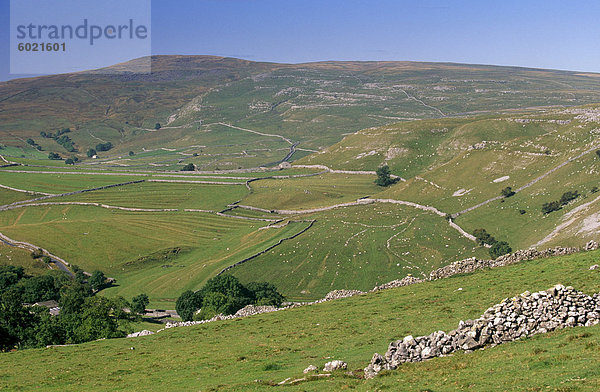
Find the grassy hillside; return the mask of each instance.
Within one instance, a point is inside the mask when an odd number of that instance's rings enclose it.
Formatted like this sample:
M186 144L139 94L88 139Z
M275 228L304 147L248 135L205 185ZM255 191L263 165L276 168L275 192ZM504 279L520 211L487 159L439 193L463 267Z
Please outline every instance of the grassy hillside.
M412 208L382 204L348 207L302 216L303 219L316 219L315 223L309 231L298 237L285 243L250 262L233 269L231 273L244 282L260 279L269 270L269 280L290 298L300 300L322 298L333 289L353 289L368 290L376 285L403 278L408 274L419 277L427 276L432 270L456 260L474 256L485 257L487 252L448 226L444 219L434 214Z
M494 235L507 240L515 247L522 248L536 244L552 232L556 226L567 221L569 211L595 199L592 190L599 185L600 160L595 151L600 148L598 112L597 105L570 110L558 109L489 117L462 118L458 119L417 121L364 130L349 136L323 153L304 158L301 163L324 164L334 168L371 170L384 163L390 166L393 173L405 177L408 181L399 183L380 193L376 197L411 201L434 206L444 212L454 214L499 196L502 189L509 186L514 190L524 189L511 198L495 201L460 215L455 221L468 231L483 227ZM576 215L570 234L557 236L552 244L563 243L573 244L573 239L592 239L597 238L595 204L591 203L587 208ZM545 216L541 211L542 204L559 199L564 192L577 190L581 196L558 211ZM587 226L581 223L588 218Z
M212 214L192 212L133 212L74 205L57 205L4 211L0 216L0 231L11 238L30 242L45 248L88 271L99 269L117 280L117 285L105 291L106 295L121 295L131 297L141 292L148 293L154 306L173 308L173 302L182 291L199 288L208 279L224 268L258 252L274 243L303 229L308 224L294 223L282 228L259 230L266 222L250 221L220 217Z
M589 294L600 291L598 271L588 271L599 255L598 251L564 257L539 260L341 300L248 318L169 330L143 338L108 340L67 347L58 347L0 354L0 385L5 388L27 390L37 388L52 391L128 389L143 391L162 390L166 387L180 389L263 391L271 388L266 383L282 381L288 377L300 377L304 368L310 364L321 366L333 358L347 361L351 370L365 367L374 352L384 352L389 342L409 334L418 335L455 328L459 320L476 318L490 306L526 290L533 291L546 289L558 283L573 286ZM468 354L460 353L422 363L402 365L398 370L368 381L338 374L329 379L320 379L285 388L292 391L354 390L431 390L440 391L473 390L502 391L510 390L593 391L600 386L600 378L595 365L599 359L600 328L596 326L563 330Z
M299 64L262 63L211 56L152 56L152 75L124 73L120 66L110 69L111 75L89 72L22 79L0 83L0 97L4 109L0 115L2 153L13 158L32 159L55 165L61 162L45 162L49 152L56 152L65 158L75 155L87 162L101 165L172 169L190 161L205 169L251 167L276 163L286 156L292 143L300 143L291 159L298 159L336 143L345 135L365 128L422 118L437 119L468 113L492 112L552 105L580 105L600 101L600 80L596 75L560 71L458 64L401 62L330 62ZM70 152L51 138L40 137L40 132L54 132L67 127L76 151ZM111 142L115 147L107 152L98 152L98 160L87 159L86 151L103 142ZM42 147L42 152L26 146L29 137ZM29 113L25 119L20 113ZM157 122L162 128L154 129Z
M42 261L38 259L32 259L29 251L8 245L0 241L0 265L5 266L10 266L23 267L27 274L35 275L44 273L48 271L48 266Z

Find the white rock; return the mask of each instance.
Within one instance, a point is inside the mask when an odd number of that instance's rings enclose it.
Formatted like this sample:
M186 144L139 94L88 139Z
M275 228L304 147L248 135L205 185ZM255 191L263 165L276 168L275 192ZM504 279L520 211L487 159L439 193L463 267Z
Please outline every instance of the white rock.
M325 372L331 372L340 369L345 369L347 368L347 364L343 361L339 360L335 360L325 364L323 370Z

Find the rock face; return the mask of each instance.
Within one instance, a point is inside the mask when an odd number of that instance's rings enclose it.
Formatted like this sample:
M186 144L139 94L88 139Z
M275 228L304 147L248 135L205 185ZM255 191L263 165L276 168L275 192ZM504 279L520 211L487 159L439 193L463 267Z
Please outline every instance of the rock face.
M335 361L327 362L324 366L323 371L326 372L332 372L336 370L342 369L346 369L348 367L347 366L346 362L339 360L333 360Z
M395 369L403 362L417 362L449 354L459 350L472 350L500 344L536 334L549 332L558 328L594 325L600 323L600 293L589 296L570 287L558 285L548 290L534 293L525 292L519 296L508 299L486 310L482 316L475 320L461 321L456 329L449 332L437 331L429 335L414 338L410 335L401 340L391 342L385 355L375 354L368 367L364 369L366 378L371 378L384 369Z

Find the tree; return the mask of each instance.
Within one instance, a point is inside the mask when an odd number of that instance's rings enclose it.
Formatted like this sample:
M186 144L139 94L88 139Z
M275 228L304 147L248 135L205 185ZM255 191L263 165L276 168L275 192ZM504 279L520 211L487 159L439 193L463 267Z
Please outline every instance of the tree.
M218 314L230 314L227 312L231 307L227 304L231 298L224 294L219 292L210 292L204 297L200 315L200 319L209 319Z
M176 310L179 316L185 321L191 321L193 318L195 312L201 307L202 303L202 297L190 290L189 290L182 293L179 297L176 302Z
M508 254L512 252L512 249L506 241L499 241L494 244L493 244L489 250L489 253L492 258L497 258L503 255Z
M596 150L596 153L599 158L600 158L600 150Z
M25 308L22 304L22 298L16 290L9 290L0 295L0 350L7 351L23 344L21 343L30 339L30 333L34 320L34 315Z
M380 186L385 187L395 183L397 180L391 178L391 173L388 165L386 165L379 167L376 171L377 176L378 176L375 182L375 184L379 185Z
M144 314L146 308L149 303L149 299L147 295L143 293L133 297L131 304L131 311L138 314Z
M35 276L28 279L23 279L19 284L22 289L22 296L23 302L30 303L52 300L58 300L60 297L60 285L57 285L53 276L49 274L43 274L45 275Z
M204 297L211 292L218 292L230 297L237 297L250 298L251 294L247 288L243 286L235 276L227 274L219 275L208 280L204 286L200 291L202 292Z
M592 193L597 193L599 189L597 186L595 186L591 188L590 191Z
M0 266L0 295L6 290L12 287L18 283L22 279L27 276L25 272L23 267L7 266Z
M89 150L88 148L87 155L90 159L91 158L96 155L97 155L97 153L95 149L91 148Z
M36 144L34 140L30 138L29 138L26 140L27 144L31 145L35 145Z
M96 145L95 150L98 151L109 151L113 146L111 142L108 142L104 143L100 143Z
M155 130L157 130L161 129L161 124L157 122L154 127Z
M569 203L571 201L579 197L580 195L577 190L573 191L568 191L564 193L563 194L560 199L559 202L561 205L565 205Z
M136 154L132 151L129 151L128 155L130 156L134 156Z
M125 334L119 330L119 326L116 318L112 316L113 306L113 302L108 298L97 296L86 298L77 324L72 330L69 339L72 343L79 343L104 338L109 338L120 337Z
M557 201L555 201L548 203L543 203L541 211L542 209L543 214L548 214L554 211L556 211L560 209L561 208L561 204Z
M501 191L501 195L506 198L513 196L515 193L512 189L511 187L506 187Z
M487 245L492 245L496 243L496 239L488 233L485 229L481 228L473 230L473 236L477 237L476 238L476 242L480 245L489 244Z
M51 160L60 160L62 159L59 154L52 152L51 151L48 155L48 158Z
M89 282L91 289L97 291L103 288L106 282L106 278L103 272L98 270L94 271L89 279Z
M246 285L246 288L249 290L256 305L265 306L280 306L285 299L283 295L278 292L276 287L272 284L267 282L251 282Z
M180 170L183 171L194 171L195 169L195 165L192 163L188 163Z
M65 164L70 165L74 165L75 163L73 159L71 158L69 158L65 160Z

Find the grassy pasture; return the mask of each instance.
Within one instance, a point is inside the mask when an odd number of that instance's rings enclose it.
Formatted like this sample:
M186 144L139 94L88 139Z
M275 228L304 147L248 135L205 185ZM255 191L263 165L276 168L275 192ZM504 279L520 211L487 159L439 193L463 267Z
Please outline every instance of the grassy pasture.
M408 274L420 277L434 269L453 261L473 256L484 257L486 252L448 226L446 222L437 215L407 207L382 204L348 207L302 216L303 219L317 219L312 228L301 236L285 243L252 261L233 269L231 273L246 282L258 279L269 270L269 280L291 298L301 300L322 298L328 292L335 289L353 289L368 290L379 284L404 277Z
M30 172L24 173L18 172L0 171L0 184L19 189L38 192L53 193L63 193L120 183L140 180L145 177L123 175L123 176L108 175L104 176L100 175L68 174L54 174Z
M59 347L0 354L0 387L27 390L38 388L49 391L108 390L158 391L165 388L222 391L265 391L271 388L265 383L282 381L288 377L302 377L302 370L311 363L320 366L333 358L347 361L351 370L358 370L366 366L374 352L384 353L389 342L409 334L417 336L455 328L460 320L476 318L490 306L524 291L544 290L558 283L570 285L589 294L600 291L598 272L587 270L599 257L598 251L563 257L539 260L341 300L248 318L169 330L144 338L108 340L67 347ZM411 391L416 390L452 391L459 390L513 391L531 390L571 391L596 391L600 385L596 364L600 359L600 326L562 330L468 354L461 353L421 363L403 365L397 370L369 381L357 379L338 373L330 378L311 381L283 388L290 391L355 390L362 391L385 390Z
M8 204L19 201L31 199L37 196L36 194L21 192L14 191L3 188L0 188L0 205Z
M162 209L160 208L177 209L189 209L220 210L226 208L227 204L232 203L239 200L249 192L244 185L217 185L182 183L146 182L135 184L58 198L51 201L59 201L94 202L125 207Z
M23 267L25 269L26 273L34 275L43 273L48 271L48 267L45 263L38 259L32 259L29 251L8 245L0 241L0 265L7 265L19 267Z
M96 207L68 206L35 207L6 211L0 214L0 232L14 239L27 241L43 247L88 271L99 269L118 280L118 285L106 291L106 295L122 295L133 296L140 292L147 292L154 304L161 301L171 301L186 289L199 288L204 281L226 267L265 248L283 238L301 230L306 224L302 223L292 224L280 229L256 230L267 223L220 217L212 214L181 212L146 213L111 210ZM175 257L166 260L159 254L175 248L182 249Z
M250 183L252 191L242 200L241 204L268 209L278 209L299 210L338 204L353 201L359 198L376 194L383 188L374 185L375 175L357 175L325 173L317 176L286 179L268 179Z

